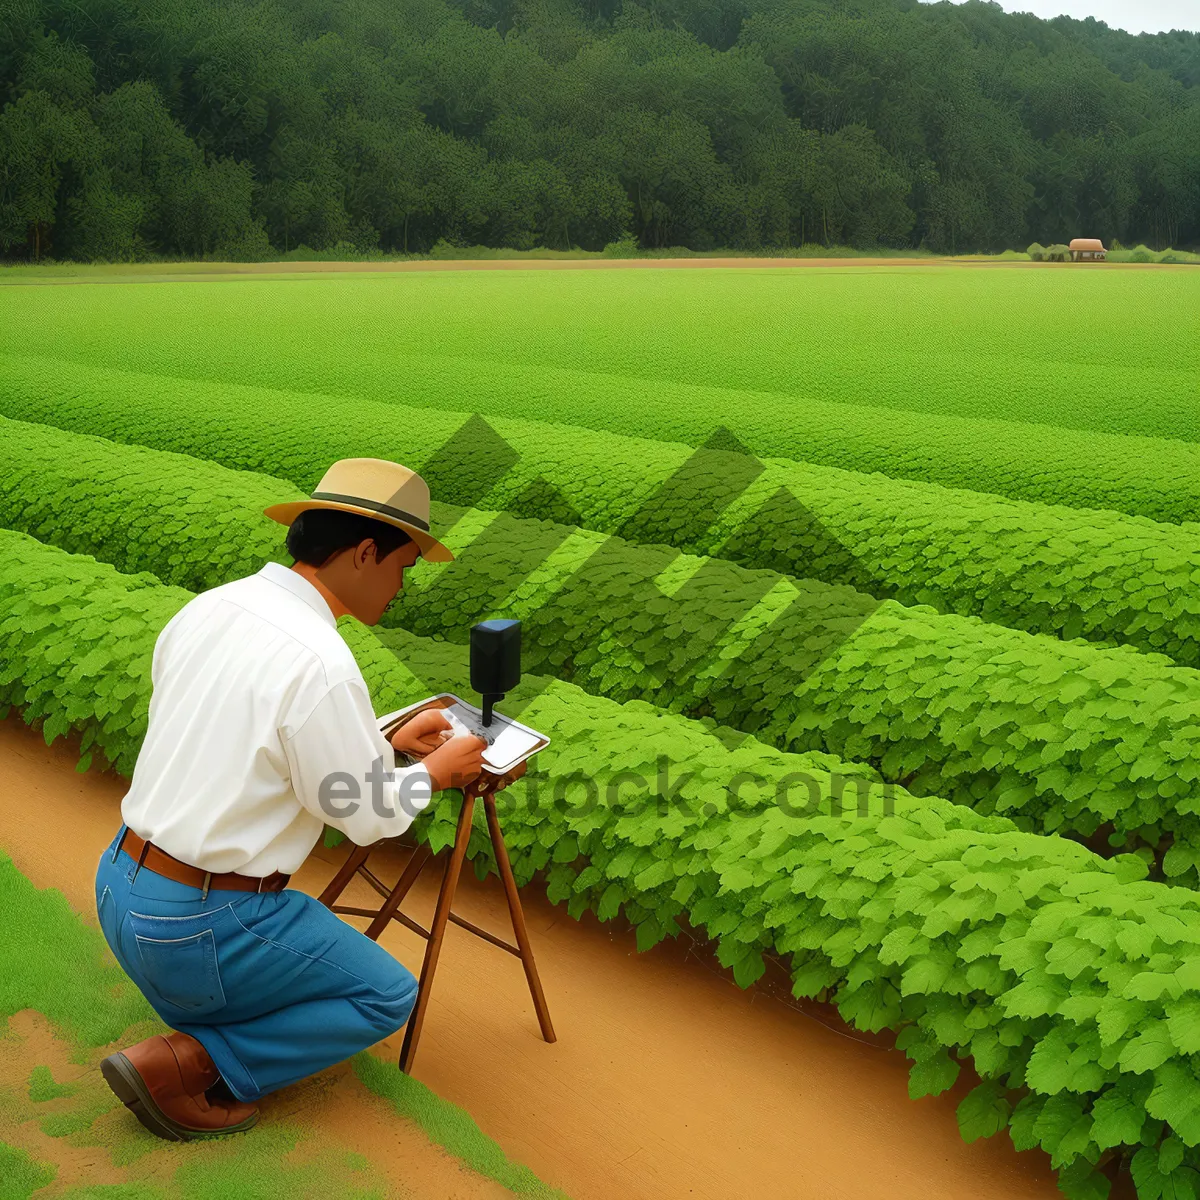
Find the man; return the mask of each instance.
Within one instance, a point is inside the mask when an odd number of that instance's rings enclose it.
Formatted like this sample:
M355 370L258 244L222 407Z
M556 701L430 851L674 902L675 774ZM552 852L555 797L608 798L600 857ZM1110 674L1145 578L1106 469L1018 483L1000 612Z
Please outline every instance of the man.
M429 532L429 488L415 472L377 459L350 459L333 464L309 500L273 506L265 514L286 525L291 568L269 562L260 572L194 597L164 628L154 648L148 728L122 808L123 826L99 863L95 888L100 926L117 959L173 1033L151 1038L104 1059L100 1069L111 1088L148 1130L171 1141L247 1130L257 1121L255 1099L354 1054L402 1028L415 1002L416 980L392 956L305 893L284 888L329 824L360 846L403 833L436 792L449 787L504 786L523 771L480 785L482 738L449 736L447 719L435 710L420 714L387 740L379 730L362 674L335 624L344 613L374 625L403 586L403 572L420 558L449 562L453 554ZM329 779L347 775L382 786L381 803L330 804ZM397 770L397 753L418 761Z

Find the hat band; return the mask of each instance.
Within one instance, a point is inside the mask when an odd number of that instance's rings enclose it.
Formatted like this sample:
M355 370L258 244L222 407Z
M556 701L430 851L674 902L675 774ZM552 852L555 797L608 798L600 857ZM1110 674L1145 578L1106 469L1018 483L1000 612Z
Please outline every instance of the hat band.
M328 492L313 492L310 499L350 504L408 522L427 532L431 531L429 523L416 515L389 505L360 497Z

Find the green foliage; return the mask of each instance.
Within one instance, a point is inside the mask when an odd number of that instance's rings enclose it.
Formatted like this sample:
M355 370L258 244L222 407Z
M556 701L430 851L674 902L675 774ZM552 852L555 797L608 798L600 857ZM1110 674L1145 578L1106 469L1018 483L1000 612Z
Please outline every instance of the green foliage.
M959 1058L971 1058L988 1090L971 1094L959 1113L967 1136L987 1135L1008 1119L1017 1145L1041 1145L1076 1186L1105 1147L1131 1155L1148 1188L1197 1168L1199 1086L1190 1052L1194 987L1200 979L1200 896L1143 880L1144 865L1128 855L1107 862L1067 840L1019 833L1007 820L895 788L888 813L886 788L867 779L865 811L834 815L836 762L781 753L749 738L731 747L720 730L670 716L639 700L619 707L560 682L525 680L511 697L513 712L555 737L530 774L501 794L506 837L520 884L543 872L550 895L576 915L591 907L604 920L621 913L637 926L643 949L673 933L680 918L716 938L721 958L744 983L765 951L790 958L797 995L830 994L848 1020L866 1029L895 1028L913 1064L912 1092L937 1094L953 1082ZM177 605L181 593L7 533L0 536L0 575L18 577L31 563L59 589L58 630L67 645L95 618L68 598L86 589L116 605L123 587L131 598L158 593L160 603L143 607L140 633L128 622L107 640L148 641ZM440 668L455 686L454 648L413 637L402 660L385 650L369 631L345 618L341 623L381 711L419 699ZM813 780L819 799L816 815L801 815L776 801L779 783L799 768ZM416 829L434 845L452 835L454 798L443 792ZM678 775L670 804L653 785L663 757ZM568 802L568 781L591 778L595 794L590 803ZM487 865L488 842L480 821L470 851ZM728 786L739 771L757 778L753 788ZM146 671L132 676L114 667L145 694ZM6 629L12 594L0 591ZM128 731L110 730L106 743L130 738ZM82 702L71 721L88 721ZM103 688L86 692L94 705Z
M697 447L735 440L763 461L775 457L1078 508L1106 509L1174 522L1200 519L1200 422L1192 395L1200 363L1200 339L1168 338L1154 315L1200 308L1200 274L1174 268L1165 271L924 269L862 267L848 273L800 269L458 272L431 288L423 271L332 278L179 283L175 289L134 285L138 275L101 287L0 287L0 352L58 359L54 372L105 366L195 381L325 394L326 420L356 414L341 424L404 441L413 408L564 425ZM367 399L402 406L393 416L356 406ZM429 427L412 425L422 455L432 452ZM899 315L920 311L920 328ZM405 321L401 340L388 313ZM51 375L28 382L45 389Z
M1168 249L1158 252L1154 251L1143 245L1130 249L1122 249L1115 241L1107 257L1110 262L1159 263L1174 264L1193 264L1200 263L1200 254L1174 249Z
M120 576L109 566L87 558L48 553L44 547L24 535L0 530L4 561L0 585L0 709L19 708L29 724L40 719L47 744L74 727L82 734L80 749L88 762L94 746L122 773L131 773L146 723L148 699L142 681L147 680L156 633L191 595L181 589L161 586L152 574Z
M1200 531L1102 511L1082 511L778 460L756 461L726 449L697 450L573 428L496 420L494 436L459 414L407 408L392 413L368 402L175 381L168 387L157 378L9 357L0 378L0 410L16 416L216 460L228 466L285 477L307 492L334 458L363 453L398 459L425 471L439 497L566 523L826 582L1034 632L1128 644L1200 667L1200 598L1191 582L1200 565ZM58 505L74 509L71 521L94 526L97 520L57 493L80 472L60 460L78 454L108 476L130 466L100 467L104 447L84 442L68 453L49 438L7 425L8 505L28 533L64 524ZM217 508L212 518L214 554L230 519ZM186 490L188 466L181 464L166 475ZM137 492L147 481L129 481L130 504L144 505ZM59 479L59 489L40 487L39 471ZM247 498L244 509L269 496L269 487ZM457 520L457 511L445 509L442 522ZM134 562L105 555L125 570ZM210 586L197 576L186 586Z
M389 618L417 634L464 644L470 624L502 611L523 619L525 667L619 702L653 696L660 708L689 717L705 716L789 751L818 750L879 764L885 778L989 812L1003 812L1026 829L1090 837L1103 830L1119 848L1143 851L1176 882L1200 882L1200 815L1189 800L1200 762L1192 715L1200 697L1200 673L1130 650L1056 641L917 606L908 608L853 591L539 521L438 505L433 517L458 557L451 565L421 563L409 573L403 598ZM84 552L193 590L252 572L280 552L281 529L260 515L267 504L298 497L287 485L201 461L6 420L0 458L0 520L71 551ZM13 661L59 653L42 640L12 643ZM387 644L404 649L411 635L399 630L382 635ZM39 594L16 595L14 602L38 608ZM39 694L64 682L52 676Z
M603 249L603 255L607 258L634 258L638 256L640 249L637 239L629 234L625 234L621 238L606 245Z
M952 254L1050 240L1070 218L1102 235L1183 244L1196 241L1197 40L1191 33L1139 39L1094 23L1045 22L984 7L962 13L890 0L859 6L745 0L521 6L482 0L393 5L357 0L325 8L214 0L105 9L100 20L73 5L24 0L6 20L0 51L0 124L0 194L0 241L16 253L122 257L201 246L239 260L303 246L319 253L343 245L409 252L440 244L599 249L630 233L644 246L783 248L807 243L920 246ZM111 98L132 87L146 89L158 110L153 127L189 153L188 171L173 177L135 123L125 149L113 143L104 119ZM172 216L180 207L201 217L193 226Z
M527 1167L510 1161L500 1147L483 1133L468 1113L444 1100L418 1080L367 1052L361 1052L352 1061L357 1075L367 1088L388 1100L398 1114L418 1124L432 1140L475 1171L498 1182L513 1195L534 1197L538 1200L568 1200L565 1194L546 1185Z
M103 439L0 419L0 527L13 528L68 551L92 555L125 573L150 572L192 591L204 590L256 569L269 560L291 563L284 547L285 529L262 514L265 506L302 495L280 481L251 473L225 471L182 455L142 452Z

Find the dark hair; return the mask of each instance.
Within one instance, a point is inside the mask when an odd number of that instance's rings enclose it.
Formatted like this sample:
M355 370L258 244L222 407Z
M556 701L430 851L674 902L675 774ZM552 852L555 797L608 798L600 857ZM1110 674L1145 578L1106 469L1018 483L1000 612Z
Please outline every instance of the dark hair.
M301 513L289 526L286 542L287 551L295 561L319 567L340 551L356 546L366 539L374 540L378 548L378 559L382 559L413 540L405 531L393 525L354 513L328 509L310 509Z

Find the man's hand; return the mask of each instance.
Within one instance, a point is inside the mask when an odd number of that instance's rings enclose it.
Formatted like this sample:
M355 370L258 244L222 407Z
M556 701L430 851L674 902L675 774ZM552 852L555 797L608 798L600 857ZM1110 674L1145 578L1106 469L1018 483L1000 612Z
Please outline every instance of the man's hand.
M423 763L431 778L433 791L437 792L451 787L465 788L478 778L482 769L482 754L488 745L484 739L470 735L452 737L443 743L425 757Z
M443 744L444 738L453 728L441 709L430 708L416 714L397 729L391 738L391 744L397 752L418 758L423 758Z
M478 778L465 788L465 794L477 796L502 790L526 774L527 760L522 762L505 774L497 776L489 772L481 772Z

